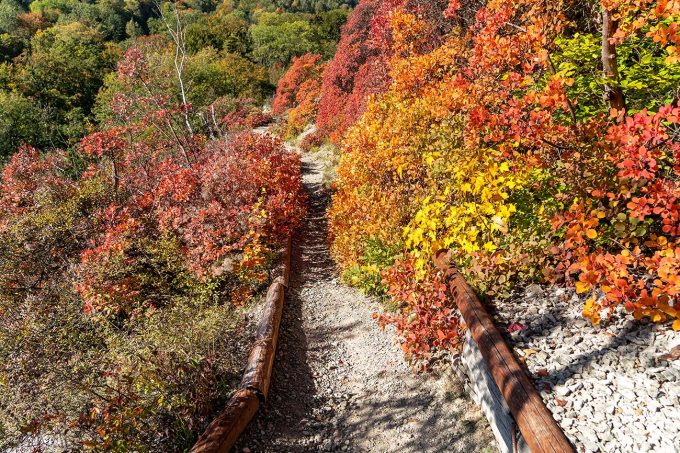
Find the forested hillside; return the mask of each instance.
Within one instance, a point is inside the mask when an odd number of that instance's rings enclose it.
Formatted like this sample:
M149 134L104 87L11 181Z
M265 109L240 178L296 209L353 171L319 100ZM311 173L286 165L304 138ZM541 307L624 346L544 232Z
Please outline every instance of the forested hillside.
M168 85L158 88L164 94L175 98L180 95L167 77L174 72L175 47L167 28L176 29L176 11L183 29L183 77L187 79L186 99L175 99L192 105L195 127L206 127L206 120L201 122L199 112L218 99L248 98L259 104L271 93L278 77L292 57L315 51L329 57L333 54L340 28L347 16L351 2L325 1L291 2L230 2L203 1L182 3L174 10L169 2L143 0L130 2L116 1L41 0L37 1L2 0L0 7L0 156L10 156L22 142L45 150L71 147L109 118L109 100L116 91L115 71L118 60L130 47L143 46L155 62L152 75Z
M0 448L63 450L171 451L188 449L221 406L240 377L250 334L248 307L258 300L278 259L278 249L295 230L305 211L298 155L288 152L277 138L250 131L271 119L262 109L291 58L313 51L330 58L351 5L332 1L292 2L191 2L39 0L29 1L0 1L0 155L3 161L0 199Z
M482 295L498 301L509 296L511 288L536 281L571 285L584 297L583 315L599 324L621 307L638 319L645 318L680 329L676 300L680 293L679 140L680 57L678 53L680 8L676 1L470 1L360 1L344 28L335 57L321 69L309 69L319 61L308 56L294 62L275 99L292 99L291 91L298 90L286 123L289 130L300 130L299 118L316 115L316 132L306 137L303 146L312 147L329 141L339 147L341 158L330 217L333 253L348 280L370 292L391 298L401 309L381 317L381 322L397 324L406 354L414 358L429 356L433 348L456 348L459 327L430 258L438 249L450 249L450 258ZM319 103L308 103L309 89L314 89Z

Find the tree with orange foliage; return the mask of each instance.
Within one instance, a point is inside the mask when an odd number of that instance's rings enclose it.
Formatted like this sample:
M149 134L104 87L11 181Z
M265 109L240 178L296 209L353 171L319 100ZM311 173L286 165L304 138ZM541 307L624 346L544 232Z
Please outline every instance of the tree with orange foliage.
M680 328L675 302L680 295L677 276L680 264L678 225L679 166L677 89L680 73L673 61L673 39L660 37L677 26L677 17L664 2L605 3L596 14L545 0L490 1L473 11L461 2L451 1L445 15L458 24L433 49L422 51L429 24L403 8L390 14L389 90L366 99L366 112L348 131L342 143L344 155L338 170L339 180L330 215L334 255L345 271L358 268L373 274L377 273L370 244L382 243L387 251L397 247L394 268L383 267L383 284L403 306L406 323L396 318L404 344L420 344L420 331L412 330L431 302L415 296L432 282L431 255L440 248L451 248L453 260L475 286L488 296L505 297L513 285L534 280L575 284L577 292L587 294L584 315L598 322L619 307L655 321L675 320L672 327ZM642 21L630 29L628 16ZM417 283L402 278L406 268ZM412 355L427 354L426 348L417 347ZM611 20L602 30L602 16Z

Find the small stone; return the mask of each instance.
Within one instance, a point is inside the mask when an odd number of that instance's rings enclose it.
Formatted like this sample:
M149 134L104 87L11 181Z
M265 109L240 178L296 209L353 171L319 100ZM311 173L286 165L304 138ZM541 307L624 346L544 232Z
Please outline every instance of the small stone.
M597 436L600 441L605 442L612 440L611 430L607 429L601 432L597 432Z
M557 395L563 397L569 396L572 392L569 388L563 386L559 386L554 388L554 390Z
M587 449L594 452L598 450L598 438L594 430L588 428L584 428L581 432L581 436L580 438Z

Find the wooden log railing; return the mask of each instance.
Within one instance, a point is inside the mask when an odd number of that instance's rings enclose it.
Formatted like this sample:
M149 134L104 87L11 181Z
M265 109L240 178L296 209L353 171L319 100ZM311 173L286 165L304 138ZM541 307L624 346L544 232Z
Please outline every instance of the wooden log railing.
M572 453L576 451L550 413L536 389L502 337L489 315L473 291L461 275L450 264L448 250L440 250L435 254L434 261L436 266L443 271L450 292L456 303L464 321L483 358L515 421L519 430L531 452L536 453L552 452L557 453Z
M249 356L239 390L232 396L222 411L210 424L192 448L191 453L226 453L231 449L257 412L261 404L265 402L268 396L285 296L285 289L289 284L291 249L291 241L289 237L284 251L282 276L278 277L273 281L268 290L261 320L257 330L256 337Z

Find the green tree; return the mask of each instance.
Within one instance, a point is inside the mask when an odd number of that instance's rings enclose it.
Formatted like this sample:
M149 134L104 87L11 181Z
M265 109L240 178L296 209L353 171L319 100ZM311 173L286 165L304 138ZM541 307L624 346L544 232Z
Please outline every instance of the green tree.
M21 54L24 47L24 40L16 36L5 33L0 34L0 62L4 62L9 61Z
M15 31L19 24L17 19L17 15L24 12L24 10L19 3L13 0L2 0L0 3L0 34L10 34Z
M61 24L37 33L31 41L32 53L25 58L26 86L27 93L64 114L74 108L81 108L86 115L91 111L97 93L103 82L103 76L114 68L116 54L104 42L100 33L79 23Z
M253 40L253 56L255 60L266 66L281 65L287 65L294 56L300 56L308 52L316 53L318 47L315 41L313 27L305 20L282 21L281 15L270 13L265 13L260 16L257 24L251 27L251 33Z
M4 160L13 153L23 144L28 144L41 147L47 147L51 145L54 133L48 112L40 107L32 100L15 93L7 93L0 91L0 160Z
M142 28L134 19L130 19L127 23L125 29L125 33L128 37L133 38L139 37L140 36L144 33Z
M268 79L267 71L262 67L236 54L228 53L219 56L213 49L207 48L197 54L190 59L187 66L187 77L190 82L189 98L192 104L199 106L207 106L216 99L226 96L236 99L242 97L253 98L260 103L273 92L273 88Z
M249 23L245 20L232 14L224 14L219 11L215 13L201 18L195 22L187 26L186 34L187 48L192 54L197 52L205 47L210 46L218 50L224 49L229 52L236 53L245 56L252 50L252 44L249 31Z

